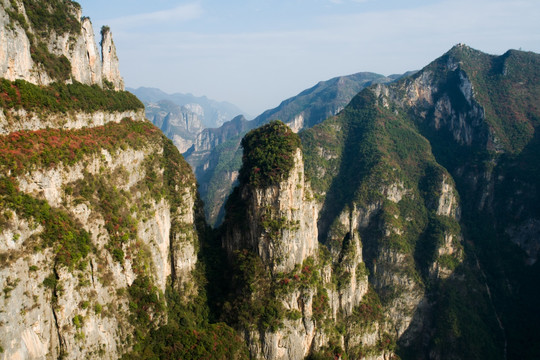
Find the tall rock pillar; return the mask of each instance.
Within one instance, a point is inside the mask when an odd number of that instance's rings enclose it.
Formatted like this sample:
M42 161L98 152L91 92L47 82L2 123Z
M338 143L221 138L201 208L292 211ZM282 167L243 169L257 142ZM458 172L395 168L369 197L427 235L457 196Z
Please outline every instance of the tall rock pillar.
M102 66L102 71L103 79L107 81L111 82L115 90L124 90L124 83L123 79L120 74L119 67L119 62L111 32L108 27L104 26L101 30L102 39L101 40Z

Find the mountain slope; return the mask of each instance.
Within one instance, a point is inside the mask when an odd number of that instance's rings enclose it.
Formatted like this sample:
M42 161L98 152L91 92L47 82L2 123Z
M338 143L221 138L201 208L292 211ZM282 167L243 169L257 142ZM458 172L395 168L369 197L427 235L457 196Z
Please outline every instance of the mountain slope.
M171 139L180 152L184 152L190 148L198 135L204 128L198 115L185 107L181 107L170 101L166 100L162 100L155 103L147 103L145 107L146 117L155 125L163 131L165 135Z
M278 107L266 111L254 120L257 126L264 124L273 119L278 119L289 125L296 132L305 128L309 128L336 114L343 109L356 94L365 87L378 83L385 83L392 80L379 74L363 72L345 76L337 77L326 81L322 81L311 88L304 91L292 98L283 101Z
M223 225L214 231L206 224L194 174L177 149L156 126L145 120L141 102L122 88L114 55L100 63L101 72L93 73L92 50L98 47L88 35L90 20L80 18L80 7L72 1L15 0L2 2L0 47L11 65L19 54L22 66L13 68L0 57L0 289L0 354L8 359L159 359L171 358L264 359L268 360L347 358L392 359L537 359L540 355L540 264L539 136L540 55L512 50L500 56L488 55L463 45L456 46L418 72L389 83L375 83L359 91L339 113L298 134L281 121L271 121L255 129L242 115L212 131L197 145L206 152L199 160L203 170L209 155L216 174L234 167L239 184L227 199ZM297 99L301 106L306 97L339 99L338 81L332 85L312 88ZM185 126L165 116L156 118L166 127ZM112 46L109 29L103 28L104 41ZM213 146L227 148L221 154L211 153ZM282 108L296 111L293 100ZM178 105L164 103L173 114Z
M361 92L341 114L301 134L306 156L306 171L322 204L319 226L319 239L331 246L336 224L352 209L365 250L365 261L370 271L370 280L381 299L394 328L407 330L397 332L401 355L408 358L436 357L445 358L535 358L539 350L525 343L536 344L537 324L535 314L528 321L524 311L529 311L539 304L530 285L538 280L536 224L538 220L537 169L538 160L536 132L539 116L535 100L538 90L539 54L511 51L497 58L459 44L416 74L391 84L373 86ZM382 198L392 196L395 206Z

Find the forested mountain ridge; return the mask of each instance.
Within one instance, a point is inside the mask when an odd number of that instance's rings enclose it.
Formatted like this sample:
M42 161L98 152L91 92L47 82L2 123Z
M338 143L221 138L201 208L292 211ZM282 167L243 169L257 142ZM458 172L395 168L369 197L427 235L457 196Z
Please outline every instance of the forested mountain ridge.
M538 280L537 248L538 244L538 158L536 133L540 113L537 103L539 87L540 55L512 50L500 56L487 55L464 45L458 45L417 73L391 84L374 86L361 92L340 115L301 134L306 161L306 173L322 203L319 225L320 241L328 243L337 221L352 210L358 220L371 281L389 312L407 313L410 294L388 269L404 274L424 298L417 298L415 314L407 329L398 339L402 356L448 358L534 358L539 352L532 344L537 342L537 312L532 311L539 303L530 285ZM401 195L396 207L383 200L389 183ZM534 314L530 322L525 314L526 309Z

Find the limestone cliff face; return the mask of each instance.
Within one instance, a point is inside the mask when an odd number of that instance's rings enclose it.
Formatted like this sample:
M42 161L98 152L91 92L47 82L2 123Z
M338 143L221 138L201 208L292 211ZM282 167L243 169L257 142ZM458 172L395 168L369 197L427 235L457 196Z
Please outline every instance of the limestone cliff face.
M246 212L247 216L245 223L234 225L224 243L230 255L236 250L248 248L255 252L272 273L291 271L296 265L300 264L307 258L315 255L318 251L317 220L318 210L314 200L308 200L307 197L311 197L311 190L309 184L305 180L301 150L297 149L294 155L294 166L287 179L277 185L261 188L255 188L248 186L241 188L241 198L246 204Z
M254 124L249 124L243 115L241 115L225 123L219 128L208 128L201 131L196 140L192 151L199 156L208 155L212 149L213 149L226 141L243 134L248 130L252 128Z
M183 153L190 149L196 140L197 136L204 128L201 118L202 107L198 106L180 106L168 100L163 100L156 103L150 102L146 104L146 116L170 138L171 138L181 153Z
M334 224L329 243L329 249L318 242L317 220L319 216L319 206L312 195L310 183L305 179L303 157L300 149L294 149L294 165L286 178L274 185L262 186L242 182L229 201L222 242L230 258L235 259L241 254L253 253L263 266L263 270L249 270L259 274L249 287L250 295L244 295L244 300L236 300L245 303L245 296L249 297L248 303L254 308L246 314L261 311L257 304L261 301L269 303L263 309L270 307L276 309L277 315L268 329L267 320L254 320L261 325L243 324L239 329L248 345L252 358L273 360L302 359L311 354L321 354L336 356L342 351L358 356L364 351L370 351L373 359L381 359L392 354L391 349L379 345L384 335L383 320L379 313L380 309L373 296L369 296L368 272L363 261L362 243L358 229L359 212L355 211L344 211ZM347 327L347 331L341 334L335 330L341 326Z
M60 163L50 168L39 168L17 176L15 180L21 195L44 201L47 205L63 213L90 235L91 252L78 264L66 265L58 262L57 248L46 246L44 224L8 205L3 205L0 211L3 221L0 236L0 254L4 260L0 271L1 287L11 289L0 299L2 344L5 359L34 359L63 357L67 359L93 358L116 359L131 348L129 336L135 328L131 320L129 289L137 278L148 275L162 294L167 284L173 284L187 299L197 292L191 273L196 264L197 235L194 228L195 182L177 183L174 198L155 197L146 185L150 173L162 177L165 170L160 163L164 148L158 142L141 148L128 148L112 152L104 150L99 154L89 156L74 164ZM123 241L118 253L112 252L110 247L118 236L110 226L111 214L106 211L107 194L102 191L112 191L128 212L121 215L136 222L128 238ZM163 315L154 309L148 309L150 317L157 323L163 321ZM97 185L98 189L81 196L80 190Z
M2 77L12 80L19 78L25 79L33 83L40 83L40 77L36 73L31 71L33 67L33 63L30 50L30 42L24 30L20 25L12 23L9 16L5 10L7 6L8 1L3 1L0 10L0 73Z
M90 19L81 17L82 13L81 8L71 3L67 4L66 16L70 17L77 23L70 30L44 29L35 29L31 18L28 17L24 4L21 0L12 1L3 0L0 9L0 77L11 80L22 79L35 84L45 85L58 80L40 63L36 62L42 60L32 56L38 46L46 48L48 53L55 57L60 58L64 57L70 65L67 79L61 79L69 82L74 81L89 85L96 84L103 87L103 79L111 82L116 90L124 90L123 80L120 75L118 65L118 59L110 31L104 31L102 35L100 54L94 37L94 33ZM19 21L24 18L24 24Z
M9 80L21 79L31 83L11 82L13 93L0 112L0 287L5 290L0 298L0 343L2 359L117 359L131 350L136 340L133 336L135 330L146 332L167 322L164 293L171 289L179 295L179 303L189 303L199 292L193 273L198 261L199 238L195 225L198 210L196 183L188 165L170 141L145 119L142 104L128 94L110 89L123 90L123 83L118 71L118 60L110 32L104 31L102 45L107 51L101 59L90 20L81 16L80 8L73 2L63 2L68 30L52 22L44 28L34 28L35 20L27 13L23 1L2 1L0 8L0 76ZM66 92L73 91L64 101L50 92L53 87L35 87L59 81L69 83L96 84L109 90L77 84L59 86ZM67 77L45 65L54 62L68 72ZM46 2L35 2L35 6L50 10ZM34 95L20 96L23 88ZM103 105L104 96L112 106Z
M419 119L427 122L431 128L437 131L445 131L449 132L457 144L484 148L489 151L504 151L495 133L493 128L486 120L485 108L478 102L470 75L463 67L462 60L453 53L457 51L470 51L466 45L457 45L454 49L418 73L401 81L390 85L380 84L373 89L380 97L381 104L386 107L392 104L413 109Z
M89 18L83 18L81 21L81 26L82 36L77 40L77 44L74 48L73 55L71 58L72 73L76 81L86 84L102 84L103 75L102 68L102 62L100 58L100 52L98 49L95 39L93 27Z
M112 83L115 90L124 90L124 83L119 71L119 63L115 45L113 40L111 31L107 28L103 28L101 32L102 36L101 45L103 78L107 80Z
M79 129L86 127L93 127L102 126L108 123L118 123L123 119L128 118L135 119L140 121L144 121L144 109L112 112L106 111L95 111L90 113L84 112L54 113L45 114L41 113L36 113L22 109L7 109L0 113L0 134L10 134L8 133L24 130L29 130L33 131L46 128Z

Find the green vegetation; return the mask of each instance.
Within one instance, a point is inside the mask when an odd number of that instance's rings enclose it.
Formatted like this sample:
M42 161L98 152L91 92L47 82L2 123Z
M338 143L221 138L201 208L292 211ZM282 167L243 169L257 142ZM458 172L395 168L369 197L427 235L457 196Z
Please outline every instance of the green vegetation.
M232 328L223 323L210 323L205 292L203 284L203 265L199 262L194 273L194 279L197 283L199 292L195 298L186 301L178 290L173 289L169 283L164 298L148 277L139 277L128 290L131 299L130 304L132 321L137 324L136 335L136 341L132 351L121 358L125 360L162 359L168 358L181 359L199 359L203 358L220 359L248 359L248 354L245 344ZM167 322L163 324L163 317L166 313Z
M435 296L442 300L435 323L438 329L434 348L438 348L444 358L457 349L471 358L482 357L502 358L505 338L507 342L507 358L536 358L540 351L530 344L538 343L539 325L538 318L529 317L539 305L538 294L530 285L539 281L540 275L534 268L525 265L523 251L509 241L511 237L507 231L539 215L540 209L537 195L538 167L533 165L538 163L538 127L540 123L540 110L536 104L540 94L540 55L511 50L501 56L491 56L464 46L457 46L427 67L433 74L438 93L434 100L447 96L457 116L465 116L472 132L470 145L459 143L452 132L444 127L437 129L422 117L412 118L418 125L420 131L430 142L438 162L453 175L459 195L462 218L461 230L465 238L465 248L458 247L464 254L464 260L454 255L437 255L434 248L441 240L444 233L456 234L456 223L449 223L443 218L430 214L428 227L415 258L428 260L420 266L427 269L427 262L434 260L464 279L462 283L450 281ZM442 175L437 171L426 171L426 180L422 191L432 192L434 180ZM467 79L472 83L474 100L470 104L463 94L460 88ZM449 61L459 65L456 69L448 70ZM504 329L504 335L499 327L495 315L500 320ZM476 112L480 106L486 121ZM489 286L490 297L485 293L486 285ZM432 208L433 197L426 203Z
M103 37L105 34L110 32L110 27L106 25L105 25L101 27L100 33Z
M460 116L472 109L459 90L461 74L469 75L485 111L488 124L501 139L506 155L487 151L482 144L460 145L451 134L415 119L415 109L402 109L395 105L382 106L376 94L368 89L359 94L341 114L301 134L306 162L306 172L323 207L319 223L321 239L327 245L316 259L310 258L287 273L270 273L259 256L248 250L239 250L228 260L217 233L211 233L203 222L201 201L196 201L196 231L191 224L173 221L170 241L193 241L199 254L197 267L193 274L193 287L184 289L172 276L163 295L151 279L145 246L136 239L139 218L148 215L148 200L168 199L172 214L188 213L179 191L189 184L195 195L193 175L173 144L148 123L129 121L91 129L23 131L0 137L0 226L7 225L14 214L42 227L42 232L24 241L29 252L52 247L56 265L84 271L87 263L83 260L92 249L89 234L66 213L19 191L15 178L36 169L81 163L105 149L113 155L120 149L155 146L164 153L148 156L143 163L145 176L132 194L113 187L111 178L125 178L124 170L88 175L64 188L73 202L84 202L102 214L111 242L106 246L116 261L132 260L137 278L127 290L118 289L117 296L129 295L129 321L137 327L126 359L199 358L240 359L249 357L246 347L235 331L277 332L287 321L300 323L302 311L285 309L280 300L295 291L310 297L316 327L327 332L328 344L307 358L358 358L393 350L405 358L434 357L503 358L503 346L508 339L508 358L537 358L538 351L540 291L535 285L540 278L540 264L526 265L527 255L509 240L511 231L536 219L540 213L537 160L540 147L536 129L539 124L536 69L527 78L516 75L517 68L537 67L537 61L513 51L500 58L479 57L465 48L458 70L434 75L441 84L439 96L448 96ZM240 178L244 186L270 186L284 179L293 167L292 156L301 143L284 124L276 121L250 132L242 142L245 152ZM404 344L380 328L390 329L388 306L399 307L409 289L398 282L405 283L426 300L412 317L427 316L422 323L426 332ZM336 319L329 317L330 290L341 291L351 282L350 259L358 255L350 239L361 238L364 263L357 264L357 276L368 276L372 285L349 317L338 311ZM32 91L24 82L3 82L0 98L8 108L31 108L40 95L22 95ZM246 207L237 187L227 202L227 223L237 224L240 232L246 221ZM437 213L445 183L457 189L454 195L462 212L461 221ZM270 240L279 240L282 229L299 226L267 210L260 224ZM360 344L344 350L340 345L352 327L378 332L378 339L371 347ZM62 290L56 266L42 284L53 291L53 303ZM106 316L107 311L94 298L80 303L83 310ZM82 314L71 318L78 340L84 339ZM52 110L62 99L63 84L50 100ZM332 282L323 285L323 271L332 266ZM17 286L11 279L2 290L7 298ZM67 104L84 102L71 93L65 97ZM446 66L448 57L429 68L438 71ZM343 224L345 218L357 226L358 234ZM437 265L453 274L449 276L434 273ZM239 158L223 156L223 164L235 163ZM134 197L137 192L149 194L135 204ZM527 94L523 103L517 100L519 91ZM450 235L454 238L449 249L445 249ZM502 100L508 95L510 105ZM64 112L74 108L64 105ZM28 271L38 271L34 264Z
M364 90L351 101L350 105L337 116L300 134L302 139L305 156L305 169L307 178L311 181L316 198L321 194L326 193L320 218L328 220L321 222L320 233L320 238L326 240L331 223L347 207L352 208L353 201L366 204L381 197L376 191L383 184L389 182L386 174L389 167L384 161L383 154L377 144L379 140L384 134L380 133L383 120L378 114L375 104L375 96L370 90Z
M510 50L501 56L491 56L465 46L453 48L447 56L452 56L462 62L462 68L470 79L475 89L475 97L478 102L485 110L485 117L487 122L492 128L507 152L518 153L527 145L532 138L535 128L539 126L540 109L535 104L540 95L540 55L518 51ZM450 88L458 83L458 79L449 72L447 86Z
M361 302L358 306L353 309L353 316L346 320L352 324L357 324L363 327L371 326L374 323L383 321L384 317L384 311L382 305L378 296L374 289L370 286L367 293L363 297Z
M53 247L55 256L55 262L61 265L72 267L76 265L78 261L86 257L91 249L90 235L65 212L51 207L46 201L36 199L19 191L15 180L11 178L0 177L0 206L4 209L10 209L23 217L43 226L44 229L40 236L44 243L35 245L37 251L42 247Z
M80 315L75 315L72 320L74 326L78 329L80 329L83 325L84 320L82 316Z
M64 113L70 111L80 111L90 113L98 111L122 111L143 109L143 104L134 95L126 91L117 91L102 89L96 85L86 85L76 82L72 84L54 83L47 86L43 86L35 85L24 80L19 80L11 81L4 79L0 79L0 106L5 111L9 109L23 109L41 114L56 113Z
M57 284L58 278L57 280L55 273L51 274L47 277L44 279L43 284L46 288L53 289L55 289Z
M263 264L259 256L247 250L235 252L235 256L231 265L233 277L230 289L236 289L230 296L223 306L223 320L228 323L239 329L249 329L253 328L275 332L280 327L285 316L285 312L282 305L279 301L275 301L277 288L273 286L273 282Z
M151 326L156 324L159 319L159 315L164 309L164 305L163 296L159 294L159 290L157 288L152 282L150 277L146 275L139 275L134 281L131 286L128 287L128 291L130 298L129 307L132 313L130 319L131 323L135 324L139 332L143 332Z
M334 251L344 251L339 255L346 258L348 229L341 229L338 218L341 214L350 213L352 208L365 210L375 207L369 226L361 231L364 260L369 269L360 269L359 273L366 273L381 284L375 289L371 289L348 321L361 326L369 326L377 322L385 321L385 307L394 306L394 300L404 295L402 286L379 278L378 269L384 268L414 281L419 290L435 291L438 280L431 277L430 270L434 262L450 270L457 270L461 264L459 237L461 230L457 220L436 214L442 192L443 179L452 185L452 178L437 162L432 152L431 144L419 131L415 123L405 111L391 105L387 108L379 105L379 101L373 92L368 89L360 93L341 114L311 129L301 133L306 162L306 174L311 182L316 195L323 194L323 207L320 217L320 238ZM396 349L396 338L383 334L376 347L350 349L350 356L363 356L367 353ZM437 256L439 247L444 246L445 235L453 235L456 242L452 244L457 254ZM338 266L335 270L335 281L338 288L349 281L350 274ZM380 254L397 252L403 256L399 262L391 261ZM401 194L389 199L390 191Z
M137 220L132 217L127 204L130 199L130 194L111 185L111 179L104 176L96 176L86 173L84 178L74 183L70 194L77 199L85 199L102 215L105 222L105 227L109 235L109 243L105 246L111 253L114 260L123 263L125 254L122 248L132 241L136 239L137 233ZM141 271L140 264L134 265L136 271Z
M328 360L343 359L345 360L349 358L341 346L337 343L331 341L329 344L323 347L316 352L309 354L306 358L306 360Z
M123 147L140 148L152 141L157 141L163 137L158 129L148 122L136 122L125 118L121 123L109 123L103 126L89 129L70 130L54 129L46 129L34 131L20 131L0 136L0 168L4 174L20 175L34 168L46 168L56 166L60 164L71 165L81 160L86 156L99 153L103 150L107 150L111 152Z
M101 314L101 313L103 309L102 305L98 303L97 302L94 306L94 310L95 314Z
M209 359L223 360L236 359L248 359L248 353L244 343L238 336L235 331L225 324L221 323L217 324L211 324L203 328L190 328L182 326L169 324L153 331L151 336L154 343L145 347L138 345L133 352L122 357L123 360L172 359L184 359L188 360Z
M276 120L257 129L250 131L242 140L241 144L244 150L242 167L240 170L240 181L253 186L267 186L276 184L286 178L294 165L294 153L296 149L300 147L300 140L296 134L282 122Z
M81 30L79 22L75 15L77 10L80 10L80 5L74 1L68 0L49 0L45 2L38 0L22 0L25 7L26 14L34 31L36 31L36 35L40 35L44 37L54 32L60 36L67 33L74 34L78 34Z

